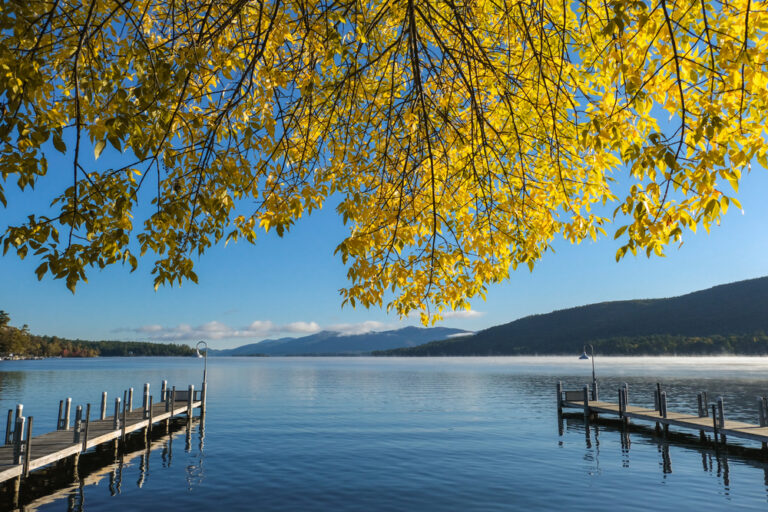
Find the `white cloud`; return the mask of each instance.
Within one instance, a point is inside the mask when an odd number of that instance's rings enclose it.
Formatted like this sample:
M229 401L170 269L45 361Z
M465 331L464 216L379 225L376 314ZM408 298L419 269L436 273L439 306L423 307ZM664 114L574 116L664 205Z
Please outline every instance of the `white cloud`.
M283 327L288 328L289 332L302 333L312 333L317 332L321 330L320 326L314 321L308 322L299 321L287 324Z
M326 328L330 331L338 332L344 335L352 335L363 334L368 332L394 329L399 328L396 326L376 321L363 321L365 322L353 323L344 323L331 325Z
M447 319L450 318L466 319L471 318L478 318L486 314L475 310L458 310L456 311L451 311L443 313L442 316Z
M398 326L375 321L366 321L358 323L346 323L330 325L324 327L313 321L297 321L284 324L276 324L269 320L257 320L244 327L232 327L219 321L212 321L196 326L192 326L188 324L179 324L175 326L163 326L155 324L136 327L116 329L116 332L124 332L135 333L148 340L168 342L206 340L229 340L240 339L261 340L269 337L290 336L303 336L325 330L337 332L346 335L361 334L373 331L378 331L398 328Z

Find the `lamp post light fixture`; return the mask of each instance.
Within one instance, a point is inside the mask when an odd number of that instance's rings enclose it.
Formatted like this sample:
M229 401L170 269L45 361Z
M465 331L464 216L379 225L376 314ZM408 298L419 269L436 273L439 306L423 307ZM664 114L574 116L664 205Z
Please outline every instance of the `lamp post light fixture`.
M579 358L580 360L584 360L591 359L592 365L592 400L597 401L598 399L598 389L595 371L595 365L594 358L595 358L593 345L589 344L585 344L583 348L583 352ZM590 348L590 354L588 355L586 350L587 346Z

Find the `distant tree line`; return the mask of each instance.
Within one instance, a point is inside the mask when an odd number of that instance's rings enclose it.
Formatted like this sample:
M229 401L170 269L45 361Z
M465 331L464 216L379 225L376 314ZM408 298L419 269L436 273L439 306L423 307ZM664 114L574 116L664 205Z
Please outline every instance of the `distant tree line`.
M728 354L751 355L768 355L768 335L763 331L750 334L717 335L701 336L666 335L662 334L631 337L618 337L596 340L592 343L596 352L608 355L712 355Z
M743 333L727 335L720 334L701 336L658 334L631 336L619 336L590 340L586 342L594 347L595 353L603 355L719 355L728 354L751 355L768 355L768 335L763 330L748 334ZM582 351L583 342L573 342L566 348L562 344L550 345L544 342L516 346L509 344L495 346L489 349L468 343L461 343L459 339L449 339L425 344L419 346L372 352L376 356L475 356L498 355L552 355L573 354Z
M26 324L19 328L10 326L10 316L4 311L0 310L0 356L7 356L11 354L27 357L85 357L108 356L189 356L194 354L194 350L185 344L164 344L141 342L71 340L54 336L44 336L31 334Z

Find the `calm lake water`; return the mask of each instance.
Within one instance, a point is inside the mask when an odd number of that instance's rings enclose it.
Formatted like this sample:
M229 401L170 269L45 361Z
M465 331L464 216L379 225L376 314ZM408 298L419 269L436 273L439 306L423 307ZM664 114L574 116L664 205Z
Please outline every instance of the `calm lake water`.
M209 396L205 424L179 425L175 435L155 435L155 447L88 465L83 461L80 474L46 491L26 510L256 510L260 511L563 510L766 510L768 506L768 466L756 451L746 454L735 448L719 449L698 442L698 435L666 440L647 428L632 427L628 443L618 423L594 423L587 428L579 414L557 421L555 383L561 379L567 388L579 388L590 381L591 365L574 357L424 358L210 358L208 362ZM97 408L102 390L108 391L110 403L128 387L134 387L139 403L143 382L149 382L156 397L163 378L180 388L202 380L202 360L187 358L88 359L0 362L0 413L22 402L37 434L55 429L59 400L70 396L74 404L90 402ZM669 395L669 410L695 410L697 391L724 396L727 417L757 423L756 397L768 393L768 358L596 358L602 398L613 400L622 381L629 383L631 403L652 406L655 382L662 382Z

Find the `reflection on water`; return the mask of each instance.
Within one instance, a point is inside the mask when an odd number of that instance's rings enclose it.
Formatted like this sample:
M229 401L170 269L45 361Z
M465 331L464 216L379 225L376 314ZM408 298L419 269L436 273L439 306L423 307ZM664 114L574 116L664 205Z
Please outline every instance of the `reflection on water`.
M576 350L572 357L414 358L211 358L208 362L208 408L205 425L179 425L173 436L158 436L149 451L141 444L122 453L103 451L98 468L90 468L84 455L75 475L70 473L47 500L28 503L37 510L152 510L164 507L188 511L229 510L289 511L468 511L523 510L614 511L620 502L622 510L764 510L768 501L768 477L759 444L713 445L711 437L655 429L653 424L611 422L605 419L585 425L581 414L557 420L555 389L561 379L567 389L579 389L591 380L591 362L578 361ZM653 408L653 391L659 381L667 393L669 410L696 413L698 392L707 391L711 403L724 396L727 418L757 423L756 397L768 393L768 358L598 358L595 365L603 399L615 402L618 388L627 382L631 404ZM0 412L23 402L39 433L54 429L59 400L71 395L74 403L85 404L104 389L111 398L142 382L199 383L203 364L194 358L86 359L19 362L1 367L25 375L0 389ZM101 471L100 482L91 484L88 476ZM63 475L70 465L51 472Z
M86 510L86 500L89 489L99 485L106 477L110 496L119 496L123 491L125 472L132 473L134 468L138 470L135 486L141 490L150 477L150 464L152 452L160 453L163 468L171 468L174 438L184 435L187 443L187 452L191 451L191 441L194 431L198 440L195 456L198 466L187 466L188 491L203 483L202 465L203 461L204 420L195 417L190 421L172 421L166 432L165 425L155 425L151 441L145 442L143 434L129 436L124 446L120 447L117 440L102 445L80 455L79 459L70 458L56 463L47 468L32 473L22 484L18 495L14 496L10 490L3 493L0 502L0 508L28 512L35 511L46 505L65 500L67 512L82 512Z
M642 442L642 446L654 445L659 456L659 468L662 479L665 480L674 473L672 450L683 449L687 452L693 451L699 454L703 472L717 478L721 484L723 496L729 496L732 484L731 480L729 460L734 460L741 464L762 471L764 488L768 502L768 449L737 445L728 445L715 442L711 435L702 431L698 436L686 432L668 431L637 422L626 424L622 420L594 417L588 421L584 420L583 414L568 413L558 415L559 437L583 433L585 440L584 460L590 462L593 473L600 474L600 436L610 435L619 437L621 449L621 466L629 469L631 465L631 447L633 438Z

